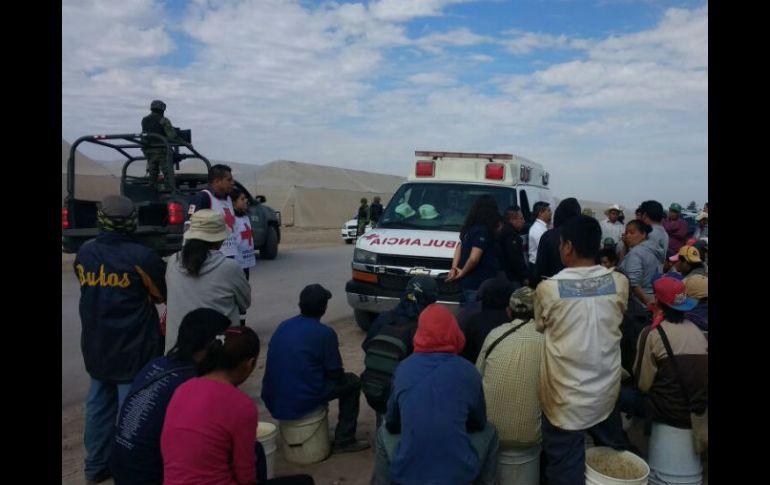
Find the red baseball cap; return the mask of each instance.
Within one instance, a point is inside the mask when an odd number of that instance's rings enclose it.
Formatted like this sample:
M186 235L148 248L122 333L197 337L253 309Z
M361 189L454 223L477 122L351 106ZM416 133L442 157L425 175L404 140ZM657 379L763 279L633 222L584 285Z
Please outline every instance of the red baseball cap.
M681 281L670 277L661 277L653 283L654 293L657 300L666 305L676 310L683 311L688 311L693 309L699 302L695 299L687 297L685 284Z

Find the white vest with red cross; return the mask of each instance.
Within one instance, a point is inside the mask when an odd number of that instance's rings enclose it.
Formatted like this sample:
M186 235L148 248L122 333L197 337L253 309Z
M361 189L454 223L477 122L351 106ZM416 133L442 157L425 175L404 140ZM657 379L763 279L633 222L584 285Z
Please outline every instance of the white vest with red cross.
M227 228L228 236L223 243L220 250L226 257L235 257L237 253L237 240L235 230L235 215L231 199L229 195L223 200L216 197L211 191L204 189L209 197L211 205L211 209L222 214Z
M256 264L252 230L250 224L249 216L236 216L235 229L235 234L237 238L237 247L238 251L235 258L239 263L243 269L254 267Z

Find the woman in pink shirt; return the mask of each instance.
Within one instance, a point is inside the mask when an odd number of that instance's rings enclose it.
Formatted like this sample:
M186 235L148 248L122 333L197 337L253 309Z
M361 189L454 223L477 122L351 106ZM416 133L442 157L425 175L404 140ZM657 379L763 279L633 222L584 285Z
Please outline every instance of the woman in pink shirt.
M207 357L198 365L198 373L201 377L192 378L177 388L168 406L161 436L161 449L164 465L164 485L184 485L251 485L257 483L255 441L258 418L257 408L249 396L236 388L253 373L259 351L260 343L256 333L248 327L230 327L224 333L217 336L207 349Z

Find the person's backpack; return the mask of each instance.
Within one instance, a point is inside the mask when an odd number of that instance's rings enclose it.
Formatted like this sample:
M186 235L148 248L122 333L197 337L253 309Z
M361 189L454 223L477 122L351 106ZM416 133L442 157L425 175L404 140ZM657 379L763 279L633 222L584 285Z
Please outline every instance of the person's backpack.
M407 357L409 353L408 346L405 339L410 338L411 334L407 325L384 325L381 331L369 341L364 358L365 369L361 376L361 389L368 403L377 413L385 414L387 403L391 393L394 372L400 361Z

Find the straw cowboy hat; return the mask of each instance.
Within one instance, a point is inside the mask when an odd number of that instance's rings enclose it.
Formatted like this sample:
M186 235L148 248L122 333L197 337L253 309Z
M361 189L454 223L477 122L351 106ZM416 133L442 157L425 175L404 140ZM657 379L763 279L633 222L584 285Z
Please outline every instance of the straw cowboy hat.
M604 212L605 215L608 215L609 212L613 210L617 211L622 214L622 210L618 204L613 204L607 208Z

